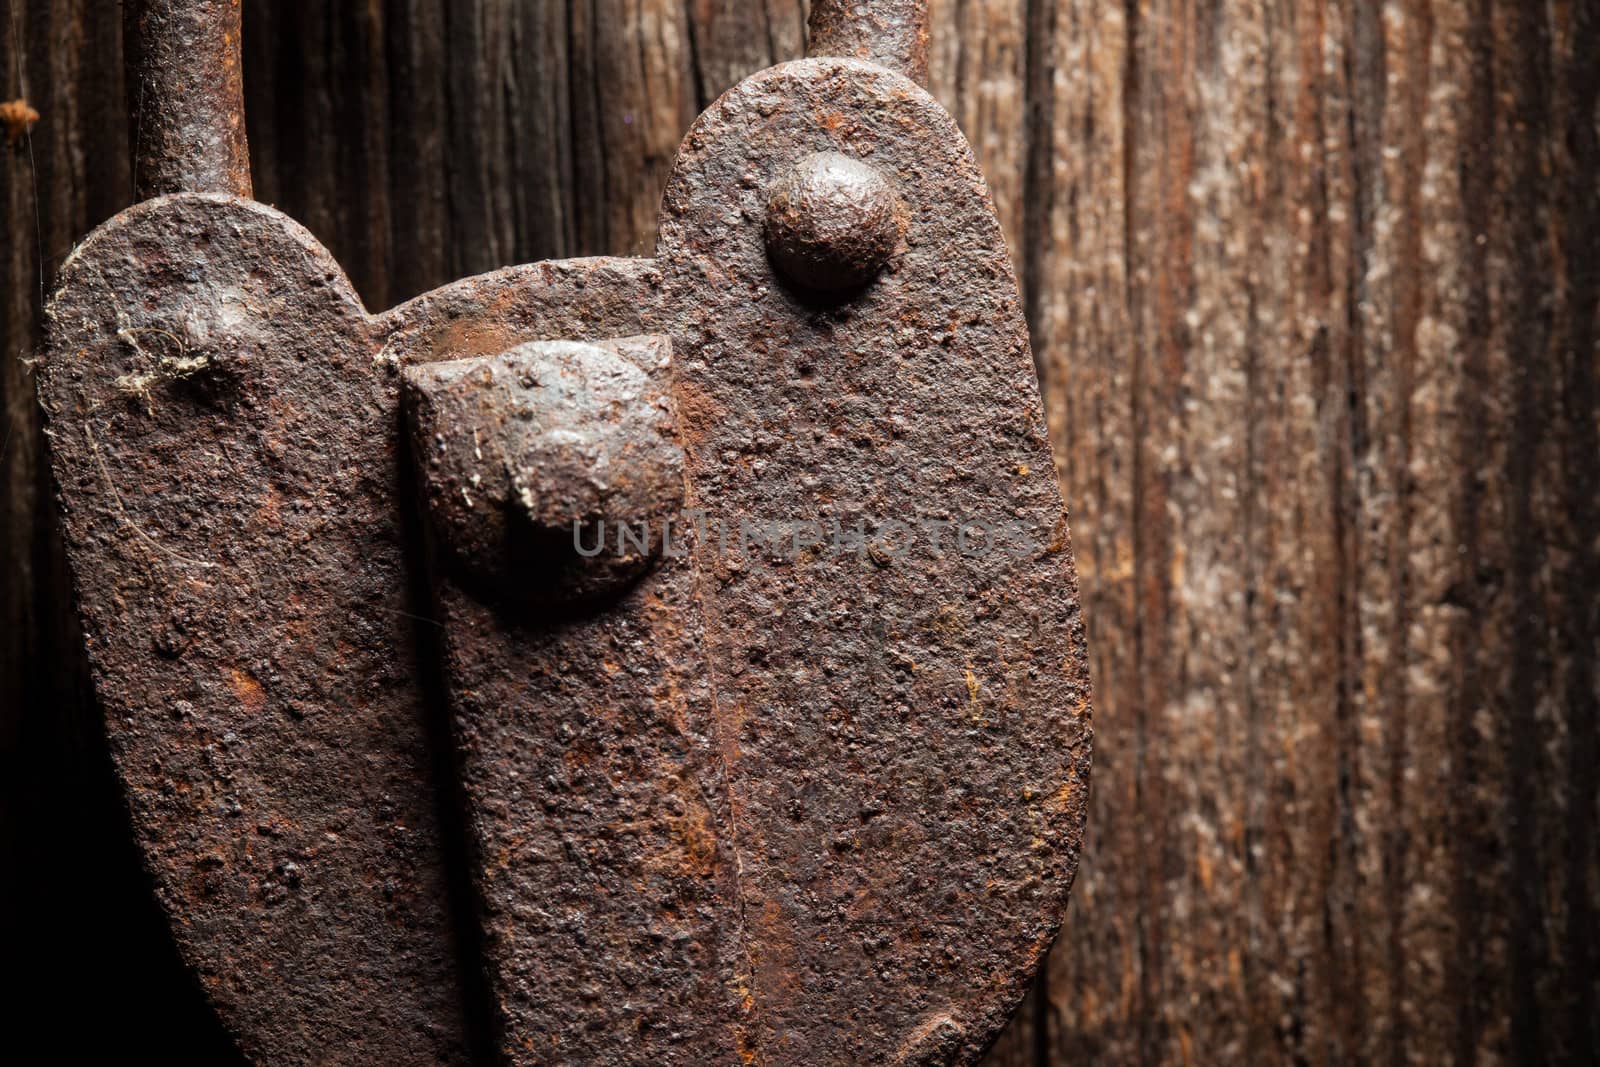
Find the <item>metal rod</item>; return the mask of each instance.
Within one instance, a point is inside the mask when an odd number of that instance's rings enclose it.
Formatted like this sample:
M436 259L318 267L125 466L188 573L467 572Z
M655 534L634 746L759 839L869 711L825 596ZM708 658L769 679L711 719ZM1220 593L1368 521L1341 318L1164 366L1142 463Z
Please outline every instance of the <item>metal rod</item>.
M927 0L814 0L810 16L808 56L840 56L864 59L898 71L922 85L927 85L928 28Z
M124 35L128 59L128 83L136 199L143 199L174 192L225 192L249 198L252 190L244 113L241 53L241 0L127 0L124 10Z

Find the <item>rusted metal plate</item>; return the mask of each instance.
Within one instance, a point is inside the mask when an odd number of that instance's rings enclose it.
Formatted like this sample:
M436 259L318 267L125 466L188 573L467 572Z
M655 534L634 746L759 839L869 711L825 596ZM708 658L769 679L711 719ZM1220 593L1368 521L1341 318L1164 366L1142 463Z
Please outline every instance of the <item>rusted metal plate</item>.
M143 851L180 946L246 1053L259 1062L462 1062L462 1016L435 785L435 754L420 688L401 489L397 373L373 361L383 341L336 264L303 229L266 207L226 196L189 194L142 203L95 232L62 267L39 382L83 626L111 746Z
M408 413L425 507L440 538L438 604L468 819L475 847L486 960L506 1057L512 1063L701 1064L738 1062L735 872L719 830L728 818L714 741L710 675L700 643L699 607L687 558L658 538L649 554L632 550L653 531L681 544L690 533L665 527L683 505L683 460L671 427L669 342L659 337L576 345L566 342L524 345L505 354L420 364L407 371ZM679 553L644 581L638 574L665 550ZM619 540L618 532L626 526L642 536Z
M665 196L658 257L535 264L462 281L375 318L364 313L333 262L300 229L267 208L221 196L176 196L138 207L99 231L66 266L41 387L51 421L69 545L118 763L180 943L248 1051L262 1062L450 1059L462 1054L461 1001L474 999L450 931L452 904L481 950L499 1055L512 1064L968 1064L993 1038L1036 970L1065 906L1082 830L1090 740L1087 679L1074 573L1014 277L980 173L948 115L907 77L859 60L810 59L759 73L723 97L690 131ZM428 716L414 624L437 632L446 706ZM445 867L470 864L471 901L450 900ZM435 818L444 760L460 775L442 827ZM636 543L584 552L621 523L643 529ZM460 818L468 854L451 853L446 828Z
M813 58L759 73L722 98L690 131L665 194L660 255L676 323L679 401L692 495L726 525L813 522L804 551L724 551L703 541L697 555L731 806L751 996L752 1041L766 1064L967 1063L990 1041L1022 993L1059 922L1076 862L1088 780L1089 690L1074 573L1016 284L984 183L965 142L939 104L900 75L860 62ZM813 153L838 153L870 165L891 184L907 216L902 245L878 279L850 297L816 298L775 277L763 232L767 192ZM863 530L860 548L835 543L833 530Z

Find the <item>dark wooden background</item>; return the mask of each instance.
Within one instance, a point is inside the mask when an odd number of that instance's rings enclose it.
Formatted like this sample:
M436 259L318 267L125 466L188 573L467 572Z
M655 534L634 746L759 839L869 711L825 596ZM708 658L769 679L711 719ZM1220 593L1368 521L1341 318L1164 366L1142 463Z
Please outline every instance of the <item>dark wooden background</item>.
M983 157L1023 281L1082 575L1099 712L1091 835L1066 929L1041 984L993 1055L994 1065L1289 1063L1594 1063L1597 1045L1597 629L1600 625L1600 145L1600 3L1584 0L934 0L933 83ZM247 0L245 49L257 196L298 217L334 250L374 309L464 274L535 258L650 249L660 179L693 115L742 74L801 52L802 0ZM79 237L130 199L118 17L115 0L7 0L0 22L0 99L25 95L42 116L30 139L0 153L0 574L0 967L2 1043L42 1039L66 1061L225 1062L225 1048L169 950L125 839L73 635L27 361L38 335L41 286Z

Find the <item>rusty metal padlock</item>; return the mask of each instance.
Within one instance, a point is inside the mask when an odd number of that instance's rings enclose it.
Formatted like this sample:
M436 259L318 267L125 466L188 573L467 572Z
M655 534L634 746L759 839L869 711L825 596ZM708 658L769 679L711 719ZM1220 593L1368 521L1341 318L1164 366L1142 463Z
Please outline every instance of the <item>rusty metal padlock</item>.
M259 1063L424 1063L495 1057L519 1064L967 1064L992 1040L1036 971L1065 905L1083 826L1090 734L1082 629L1068 539L1014 276L982 178L956 125L923 89L926 19L920 0L814 2L810 57L757 73L724 95L691 128L667 184L656 256L539 263L466 279L374 316L311 234L250 196L239 77L237 0L150 0L133 19L145 109L136 172L150 198L99 227L61 268L39 384L85 637L135 830L179 945L242 1049Z

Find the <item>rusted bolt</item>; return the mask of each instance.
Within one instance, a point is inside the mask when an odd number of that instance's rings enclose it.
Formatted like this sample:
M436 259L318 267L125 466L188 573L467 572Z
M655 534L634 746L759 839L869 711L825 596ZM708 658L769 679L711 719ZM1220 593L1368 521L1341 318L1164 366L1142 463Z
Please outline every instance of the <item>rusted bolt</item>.
M664 389L654 381L669 361L670 343L661 336L592 344L561 341L529 343L497 355L424 364L407 369L406 389L412 441L424 504L451 568L484 598L542 609L570 608L614 595L646 571L661 553L683 501L683 454L674 440Z
M764 236L771 259L786 278L802 288L834 293L860 288L876 277L894 253L905 231L905 211L887 179L870 164L838 153L824 152L803 157L769 192Z

